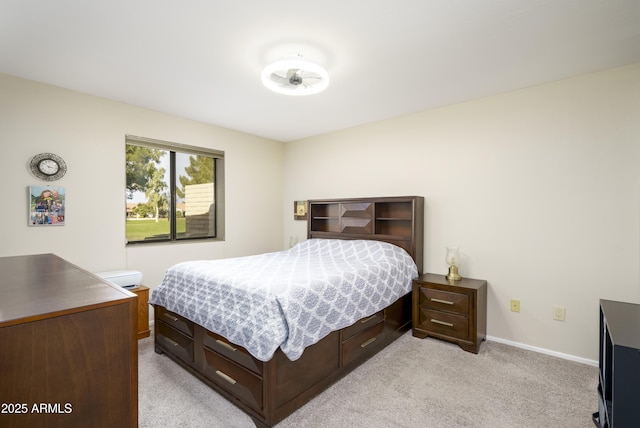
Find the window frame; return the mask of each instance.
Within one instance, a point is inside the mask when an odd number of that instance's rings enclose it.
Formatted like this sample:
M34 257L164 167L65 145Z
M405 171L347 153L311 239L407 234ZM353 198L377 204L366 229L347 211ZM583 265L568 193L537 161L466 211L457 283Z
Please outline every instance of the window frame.
M169 152L171 167L169 173L170 201L172 217L170 224L170 238L145 241L128 241L126 231L126 205L128 200L125 194L125 245L139 245L185 243L221 241L225 241L225 212L224 151L177 143L126 134L125 139L125 155L127 145L133 145L164 150ZM214 207L215 237L207 237L177 238L176 227L176 191L177 173L174 166L175 154L200 155L214 158L214 188L215 202Z

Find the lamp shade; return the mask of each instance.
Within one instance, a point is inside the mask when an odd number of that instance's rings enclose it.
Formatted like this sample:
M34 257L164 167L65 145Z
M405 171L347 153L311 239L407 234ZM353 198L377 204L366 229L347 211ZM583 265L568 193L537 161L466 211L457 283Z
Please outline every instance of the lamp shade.
M459 264L459 248L457 247L447 247L446 256L446 263L451 266L458 266Z

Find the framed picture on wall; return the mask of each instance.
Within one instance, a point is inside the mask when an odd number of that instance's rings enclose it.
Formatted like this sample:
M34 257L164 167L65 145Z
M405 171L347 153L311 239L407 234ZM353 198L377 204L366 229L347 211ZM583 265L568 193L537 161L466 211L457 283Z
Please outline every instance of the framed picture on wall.
M29 187L29 226L61 226L65 224L65 197L66 195L64 187L52 186L40 186L34 185Z
M307 218L307 202L303 200L301 201L294 201L294 219L297 220L306 220Z

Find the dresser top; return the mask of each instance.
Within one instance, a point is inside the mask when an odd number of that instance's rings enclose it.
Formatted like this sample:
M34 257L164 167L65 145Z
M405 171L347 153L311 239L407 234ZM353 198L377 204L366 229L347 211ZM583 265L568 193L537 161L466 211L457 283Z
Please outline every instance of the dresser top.
M429 273L426 273L414 279L415 281L458 287L477 289L487 284L487 280L468 278L464 277L460 280L454 281L447 280L445 275Z
M135 298L133 293L109 283L53 254L39 254L8 257L0 257L0 327L21 323L28 322L120 303L124 300Z

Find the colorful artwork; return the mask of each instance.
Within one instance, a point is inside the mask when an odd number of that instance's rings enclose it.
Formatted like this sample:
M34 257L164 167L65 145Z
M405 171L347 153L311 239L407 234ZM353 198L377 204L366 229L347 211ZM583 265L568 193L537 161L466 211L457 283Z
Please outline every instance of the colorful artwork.
M29 225L34 226L59 226L65 224L65 191L63 187L41 186L29 186L29 193L30 198L29 207Z

